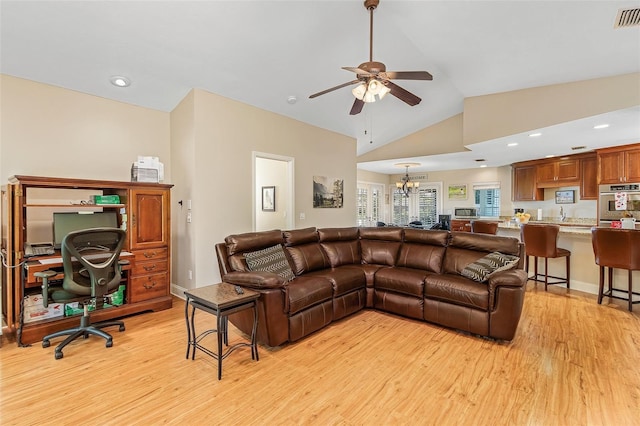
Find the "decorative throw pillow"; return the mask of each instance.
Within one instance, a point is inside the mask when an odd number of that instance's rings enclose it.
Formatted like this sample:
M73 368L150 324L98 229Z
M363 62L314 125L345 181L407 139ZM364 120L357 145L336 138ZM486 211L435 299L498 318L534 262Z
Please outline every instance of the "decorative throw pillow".
M469 264L461 271L461 275L478 282L483 282L489 279L489 277L497 272L513 268L518 263L519 259L518 257L497 252L493 252Z
M292 271L289 264L283 249L281 245L276 245L258 251L245 253L245 257L249 270L254 271L262 271L275 273L281 277L286 281L292 280L295 276Z

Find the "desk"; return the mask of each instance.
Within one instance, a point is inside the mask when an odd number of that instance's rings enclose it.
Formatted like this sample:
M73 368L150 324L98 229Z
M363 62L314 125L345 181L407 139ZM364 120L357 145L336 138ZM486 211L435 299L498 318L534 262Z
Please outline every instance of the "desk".
M37 272L41 272L47 270L53 270L60 273L49 279L52 280L59 280L64 278L63 265L59 250L56 255L34 257L27 260L25 264L26 273L25 288L41 287L41 280L33 275ZM120 260L126 260L133 261L134 257L132 253L123 250L120 255ZM122 270L124 271L129 270L133 267L130 263L129 265L123 265ZM104 254L97 253L95 256L104 256Z
M244 294L237 294L233 285L226 283L221 283L186 291L185 316L188 334L188 341L186 357L188 359L191 352L191 360L195 359L196 348L218 360L218 380L221 380L222 372L222 360L235 350L241 347L250 347L252 359L259 360L256 336L258 320L257 303L259 293L243 288ZM228 345L227 327L229 315L250 308L254 310L254 320L250 343L240 342L231 346L223 353L222 347L223 339L225 344ZM197 335L194 320L196 308L217 316L217 324L216 329L207 330ZM217 336L217 353L199 344L203 338L215 332ZM189 316L189 306L193 307Z

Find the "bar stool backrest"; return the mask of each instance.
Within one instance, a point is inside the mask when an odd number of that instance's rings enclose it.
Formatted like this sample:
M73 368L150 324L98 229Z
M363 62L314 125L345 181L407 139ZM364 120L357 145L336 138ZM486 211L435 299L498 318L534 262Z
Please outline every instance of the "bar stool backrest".
M634 230L610 228L594 228L592 230L592 242L595 258L596 265L629 270L640 270L640 231Z
M521 227L521 239L525 246L525 251L528 256L543 257L548 257L552 258L558 256L557 244L559 229L559 225L549 224L523 224Z

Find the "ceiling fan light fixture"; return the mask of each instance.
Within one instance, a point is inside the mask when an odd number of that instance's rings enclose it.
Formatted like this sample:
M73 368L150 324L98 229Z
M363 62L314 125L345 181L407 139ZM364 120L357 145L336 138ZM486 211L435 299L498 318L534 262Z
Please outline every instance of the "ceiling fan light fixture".
M365 83L362 83L352 89L352 93L357 99L362 100L363 100L364 96L367 91L367 87Z
M368 91L366 91L362 100L363 102L367 103L371 103L375 102L375 94L372 93Z

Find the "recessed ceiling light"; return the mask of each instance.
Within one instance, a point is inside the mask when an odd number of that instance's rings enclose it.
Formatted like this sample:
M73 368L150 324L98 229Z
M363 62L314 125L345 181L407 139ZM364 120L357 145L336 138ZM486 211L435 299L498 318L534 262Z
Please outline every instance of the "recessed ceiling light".
M609 127L609 124L599 124L601 125L597 125L592 128L596 129L603 129Z
M551 158L556 156L552 154L551 154L547 155L546 154L545 158Z
M480 168L484 168L488 166L485 164L482 165L480 165Z
M287 103L294 105L297 101L297 97L293 95L292 95L287 98Z
M113 76L110 78L110 82L115 86L120 87L128 87L131 83L130 79L126 77L122 76Z
M531 137L538 137L542 135L542 133L538 132L536 133L532 133L527 136Z
M510 147L516 146L519 144L516 142L512 142L514 143L508 143L507 146Z

